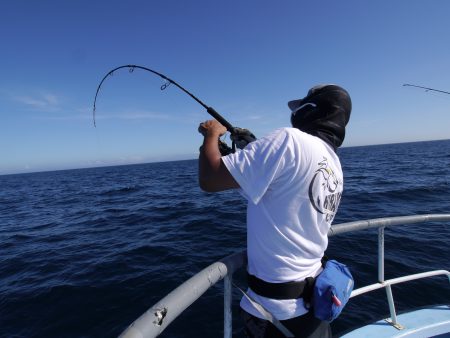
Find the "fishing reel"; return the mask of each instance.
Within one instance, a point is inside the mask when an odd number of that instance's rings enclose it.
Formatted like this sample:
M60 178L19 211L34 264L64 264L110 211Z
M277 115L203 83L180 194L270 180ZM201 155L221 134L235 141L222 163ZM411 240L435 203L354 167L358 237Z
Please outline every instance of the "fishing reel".
M247 129L236 127L232 129L230 137L232 141L232 147L230 147L223 141L219 140L219 149L222 156L227 155L236 151L236 146L238 149L242 149L250 143L256 140L255 135Z

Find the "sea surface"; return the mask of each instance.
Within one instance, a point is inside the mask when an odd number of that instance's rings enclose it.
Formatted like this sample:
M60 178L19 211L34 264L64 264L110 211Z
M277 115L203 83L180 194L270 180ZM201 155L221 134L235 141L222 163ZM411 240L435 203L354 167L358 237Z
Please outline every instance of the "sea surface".
M0 337L115 337L151 306L182 282L220 258L245 248L246 240L245 215L246 203L236 190L213 194L201 192L197 182L197 160L0 176ZM393 216L438 213L450 213L450 140L440 141L344 148L339 151L344 171L345 189L335 224L356 220ZM386 278L436 269L450 269L450 223L425 223L385 229ZM327 255L346 263L353 273L357 287L376 282L377 273L377 230L369 230L331 237ZM218 283L184 313L163 333L161 337L219 337L223 335L223 283ZM392 288L398 311L438 303L450 304L450 286L446 277L435 277ZM339 319L332 323L333 332L337 334L372 320L383 318L389 313L384 291L377 291L351 300ZM233 305L235 337L242 337L238 306L240 295L235 291ZM245 280L237 275L236 283L245 287Z

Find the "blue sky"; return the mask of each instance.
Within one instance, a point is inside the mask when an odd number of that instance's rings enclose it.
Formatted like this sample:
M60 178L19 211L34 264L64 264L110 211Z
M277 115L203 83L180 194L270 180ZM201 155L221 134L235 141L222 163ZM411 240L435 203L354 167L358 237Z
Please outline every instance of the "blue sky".
M450 95L433 93L401 85L409 83L450 91L450 20L450 2L445 0L425 1L408 0L394 1L236 1L133 1L18 1L2 1L0 8L1 61L0 66L0 174L196 158L201 139L196 126L210 117L201 106L173 86L161 91L162 79L145 72L120 70L105 82L97 102L97 129L92 124L92 106L96 88L102 77L111 69L124 64L139 64L161 72L178 82L222 114L233 125L250 129L258 136L263 136L273 129L289 125L289 112L285 102L304 96L310 87L319 83L336 83L347 89L352 96L353 110L344 146L417 141L450 138Z

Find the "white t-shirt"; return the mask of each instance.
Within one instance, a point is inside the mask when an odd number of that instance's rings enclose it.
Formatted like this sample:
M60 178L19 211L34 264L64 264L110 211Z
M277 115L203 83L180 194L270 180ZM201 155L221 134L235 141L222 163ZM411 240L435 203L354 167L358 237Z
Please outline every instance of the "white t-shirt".
M223 157L222 161L241 188L241 192L248 201L247 214L247 238L248 272L268 282L275 283L303 280L307 277L314 277L321 272L321 259L328 243L327 234L338 207L343 189L343 177L339 159L331 147L320 139L294 128L281 128L263 138L249 144L244 149ZM249 289L249 295L262 305L279 320L289 319L303 314L307 312L302 299L276 300L259 296ZM264 318L245 297L241 301L241 308L259 318Z

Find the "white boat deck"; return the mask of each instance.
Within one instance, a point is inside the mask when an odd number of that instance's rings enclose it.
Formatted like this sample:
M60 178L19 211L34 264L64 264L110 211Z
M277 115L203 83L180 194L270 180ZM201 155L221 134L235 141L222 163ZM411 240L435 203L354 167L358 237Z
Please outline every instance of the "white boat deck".
M403 337L412 337L416 338L421 337L440 337L438 338L450 337L450 306L446 305L440 305L421 309L397 315L397 320L402 328L398 329L386 320L381 320L362 327L355 330L340 337L343 338L360 338Z

